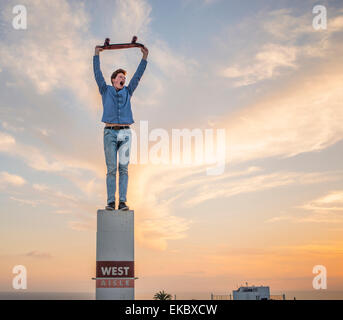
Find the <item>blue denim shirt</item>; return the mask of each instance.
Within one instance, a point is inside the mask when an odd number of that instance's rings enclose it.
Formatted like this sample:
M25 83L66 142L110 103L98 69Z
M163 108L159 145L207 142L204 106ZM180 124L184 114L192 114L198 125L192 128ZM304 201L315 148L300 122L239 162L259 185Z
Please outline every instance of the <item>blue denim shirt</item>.
M99 88L99 91L102 96L103 110L102 122L108 123L129 124L134 123L132 113L130 100L132 95L138 84L145 70L147 64L147 60L142 59L139 65L128 86L124 86L121 90L117 91L113 85L107 85L100 69L100 62L99 55L93 55L93 68L96 82Z

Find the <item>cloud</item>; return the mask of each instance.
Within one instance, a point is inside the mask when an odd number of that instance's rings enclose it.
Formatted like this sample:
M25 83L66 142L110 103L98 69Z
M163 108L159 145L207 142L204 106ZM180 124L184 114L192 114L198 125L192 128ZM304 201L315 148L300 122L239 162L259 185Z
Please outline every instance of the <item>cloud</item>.
M162 215L159 210L158 215L153 217L149 213L149 216L144 219L137 228L137 239L140 244L149 248L162 251L167 249L168 240L175 240L182 239L186 237L186 232L189 228L190 222L185 219L168 214ZM161 204L156 209L161 210Z
M18 186L22 186L27 183L25 179L20 176L8 173L8 172L3 171L1 172L0 173L0 187L7 186L5 185Z
M76 231L96 231L96 223L95 225L94 221L69 221L68 224L69 228Z
M265 221L266 222L270 223L273 222L285 221L293 219L292 218L292 217L288 215L284 215L286 216L279 216L271 218Z
M163 40L160 34L151 28L152 15L152 7L147 1L139 0L131 0L127 1L119 0L115 4L115 13L112 19L112 34L114 34L115 42L127 42L131 39L132 35L138 35L138 41L143 43L149 48L148 65L143 80L139 87L144 87L144 95L139 88L133 97L132 102L133 106L144 107L148 106L161 107L167 94L172 81L176 81L181 85L194 71L197 64L196 60L192 57L185 57L171 47L167 42ZM137 60L136 56L141 54L139 49L121 50L119 54L114 52L116 65L129 65L129 69L134 70L130 67L135 65ZM105 70L113 70L113 62L109 63L108 57L103 56Z
M151 48L151 58L153 62L163 73L163 74L169 78L180 81L184 77L193 73L193 70L198 64L195 59L191 59L187 57L178 56L174 54L172 49L168 47L167 43L160 39L156 39L153 44Z
M149 25L151 21L150 15L152 10L151 6L148 2L141 0L117 0L115 14L112 20L112 26L117 42L127 42L133 35L137 35L139 37L140 34L145 35L149 32Z
M24 128L22 127L13 126L7 122L6 121L2 121L1 124L4 129L14 132L20 132L24 131ZM0 138L1 140L1 136Z
M342 30L343 30L343 16L340 16L329 19L328 24L328 28L330 31L331 32L338 32ZM341 12L342 14L342 11Z
M252 19L256 20L255 28L260 28L267 34L272 35L274 40L285 41L290 42L295 40L301 36L305 34L315 34L312 25L312 20L313 16L310 10L304 14L300 15L295 14L292 9L286 8L267 12L261 12L255 17Z
M8 151L9 149L15 145L15 138L12 136L8 134L1 132L0 133L0 151L5 152L3 151Z
M219 192L218 197L223 197L217 189L218 186L222 186L232 180L237 182L237 179L244 179L244 177L255 174L264 170L261 168L252 166L239 171L228 171L224 174L216 176L207 176L205 173L207 169L203 166L196 166L194 165L190 167L181 165L177 166L166 166L162 172L152 176L149 180L148 184L154 183L156 192L154 196L158 199L165 199L169 204L174 203L185 195L185 193L191 191L189 197L187 194L187 200L181 200L184 206L189 207L189 203L194 200L195 202L199 201L201 202L206 200L200 200L203 190L209 190L210 198L216 197L216 192Z
M88 211L84 207L89 207L90 203L81 198L69 193L64 192L54 187L43 184L34 183L33 185L26 184L26 188L21 192L16 192L15 195L10 195L9 199L20 205L36 207L39 206L50 207L54 213L62 214L67 213L73 214L74 216L78 216L78 211L83 211L85 216Z
M103 173L101 169L96 164L92 164L81 158L77 159L74 158L68 154L60 153L56 152L52 154L47 151L38 148L18 141L11 135L0 132L0 151L12 156L20 158L30 167L38 171L42 171L58 173L81 171L83 170L92 172L102 177Z
M294 41L305 35L309 35L313 36L312 40L315 39L317 40L324 36L325 40L330 35L343 29L343 21L340 10L335 10L335 14L330 14L328 21L328 28L323 32L318 32L312 27L312 22L315 15L309 9L305 14L297 15L294 10L285 8L285 9L276 10L265 13L258 14L256 20L265 32L273 36L275 40L290 41Z
M233 86L239 87L255 83L261 80L268 79L280 74L280 70L283 68L289 68L293 69L297 68L296 61L297 48L272 44L268 44L263 46L260 52L257 53L254 58L252 64L244 66L240 65L231 66L222 71L222 75L227 78L238 79Z
M269 88L270 93L264 95L256 102L227 116L225 120L221 121L218 126L227 127L227 158L231 164L257 159L280 156L284 158L291 157L307 152L318 152L335 144L343 138L343 129L341 124L343 120L343 110L341 106L343 99L343 94L341 89L343 85L343 79L342 75L343 65L338 59L333 58L330 62L323 63L319 66L312 68L310 74L299 75L278 88ZM341 49L337 48L336 55L339 56Z
M172 173L177 174L175 171L170 171L162 166L150 165L142 169L130 173L136 177L130 187L132 192L130 196L134 201L134 210L138 213L136 216L136 224L135 235L139 246L161 251L166 250L168 245L168 241L172 240L181 239L186 237L186 233L192 222L191 220L177 215L171 212L170 204L173 200L173 196L169 196L168 199L162 199L160 196L161 191L165 189L167 185L173 181Z
M220 0L183 0L182 3L182 4L184 7L187 6L201 6L206 8L207 6L212 5L216 3L222 1Z
M57 214L70 214L73 212L70 210L65 210L62 209L58 210L53 211Z
M29 8L28 28L19 38L16 30L9 30L6 34L6 38L0 39L0 63L12 72L17 81L16 85L25 86L24 79L29 79L35 86L39 94L46 94L61 88L66 88L70 90L89 107L94 103L94 96L89 93L91 66L91 59L94 40L88 31L89 20L84 7L84 3L70 3L65 0L52 3L36 0L21 2ZM3 19L10 24L13 14L9 11L17 3L11 0L2 13ZM85 55L85 46L90 51ZM15 38L15 42L8 40Z
M284 251L285 252L293 253L300 256L304 254L311 254L323 256L343 255L342 246L342 241L337 240L335 241L328 241L319 243L317 242L308 243L302 244L281 246L275 246L275 249Z
M41 128L37 128L36 130L42 135L47 137L51 134L51 130L49 130Z
M88 224L93 227L94 222L93 220L94 214L96 211L96 200L92 198L86 198L82 195L75 195L76 192L68 192L62 191L55 187L44 184L33 184L30 190L26 191L26 195L33 195L30 197L35 197L39 196L42 200L36 200L50 208L52 213L60 214L64 214L68 213L75 219L79 219L86 222Z
M328 192L326 195L312 200L302 205L296 206L297 209L302 209L302 212L292 215L280 216L269 219L265 222L270 222L287 221L295 223L320 223L339 224L343 224L343 190L336 190Z
M262 174L246 178L236 179L224 179L220 182L216 181L198 184L198 187L194 187L193 192L193 196L189 197L185 202L185 206L190 207L197 205L205 201L218 198L226 198L241 194L261 191L275 188L283 186L320 183L327 181L335 181L343 178L335 172L329 173L315 173L287 172L275 172L277 173Z
M43 201L35 200L30 200L22 199L12 196L10 196L10 199L21 205L29 205L33 207L35 207L40 203Z
M33 251L31 251L23 255L25 255L25 256L37 259L51 259L52 257L52 255L50 253L42 252L35 250Z
M331 18L331 24L325 32L319 32L314 30L311 23L313 18L312 12L297 16L289 8L268 12L261 12L242 21L235 29L237 33L244 35L249 33L257 39L253 45L241 47L237 50L237 54L232 60L238 60L238 62L229 65L228 67L220 68L218 72L221 76L233 80L233 87L240 87L255 84L263 80L272 79L285 74L291 74L288 71L298 70L304 59L323 57L332 46L332 36L343 28L342 18L338 16ZM233 41L241 41L236 39L240 39L236 34Z
M61 191L53 189L50 187L46 185L42 184L33 184L33 189L37 191L41 194L45 196L47 198L51 198L51 200L55 199L59 199L69 203L71 203L75 205L79 200L78 198L73 195L65 193Z
M91 18L87 14L85 3L62 0L57 3L43 3L38 0L33 0L29 2L27 0L22 3L30 7L28 29L19 39L15 30L8 30L6 39L0 40L0 62L9 69L20 86L25 87L25 80L29 79L35 86L39 94L54 94L60 89L67 89L81 102L80 106L85 106L89 108L94 116L101 102L93 75L92 64L92 57L95 44L100 42L90 31ZM151 45L149 59L149 69L145 77L150 77L144 83L145 92L144 99L140 98L139 89L133 98L136 104L143 105L157 105L164 92L163 87L167 86L167 82L159 77L158 73L162 72L169 77L180 72L184 73L189 72L189 59L178 55L160 38L159 34L150 29L152 7L147 1L139 0L132 0L126 1L118 0L114 2L103 2L102 4L109 12L104 13L106 28L111 30L113 42L128 42L134 34L149 46ZM129 65L128 71L134 71L137 60L136 56L141 54L139 49L102 52L101 59L102 69L105 79L109 79L109 75L116 66ZM10 24L13 15L10 11L10 3L3 12L3 19ZM15 37L17 39L15 44L10 40ZM13 0L12 7L16 4ZM111 26L106 25L111 21Z
M343 212L343 190L335 190L337 191L332 191L328 193L328 194L324 196L314 200L304 205L299 207L308 210L315 212L334 212L338 211L339 212Z
M322 183L326 181L336 181L342 179L342 172L309 173L295 172L279 172L267 174L260 173L262 169L253 166L240 171L231 171L221 176L211 177L205 176L203 168L193 166L184 170L168 166L150 166L139 173L133 173L136 177L131 190L134 190L135 210L140 213L137 217L136 237L139 245L159 250L166 250L168 240L180 239L186 237L186 233L193 223L190 219L179 217L171 213L171 205L181 198L179 202L186 207L192 207L208 200L228 197L251 192L257 192L283 186Z

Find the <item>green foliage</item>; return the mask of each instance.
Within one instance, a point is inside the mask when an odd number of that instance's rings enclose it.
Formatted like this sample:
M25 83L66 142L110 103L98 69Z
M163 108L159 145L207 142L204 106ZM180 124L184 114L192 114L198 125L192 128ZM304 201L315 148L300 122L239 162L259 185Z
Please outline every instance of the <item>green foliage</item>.
M172 297L171 294L169 294L165 292L163 291L165 290L163 290L158 292L154 295L153 299L156 300L171 300Z

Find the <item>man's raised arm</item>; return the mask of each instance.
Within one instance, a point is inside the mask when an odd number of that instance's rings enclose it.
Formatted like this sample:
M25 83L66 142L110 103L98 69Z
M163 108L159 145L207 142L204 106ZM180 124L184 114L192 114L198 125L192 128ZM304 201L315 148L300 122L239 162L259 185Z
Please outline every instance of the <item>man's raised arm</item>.
M102 74L100 67L100 58L99 53L103 50L100 46L96 46L95 48L95 52L93 58L93 67L95 79L99 88L100 93L102 94L106 91L107 87L106 83Z
M143 54L143 56L141 61L139 65L128 86L129 93L132 97L132 95L134 91L137 87L140 80L145 70L147 63L148 49L145 47L141 48L141 50Z

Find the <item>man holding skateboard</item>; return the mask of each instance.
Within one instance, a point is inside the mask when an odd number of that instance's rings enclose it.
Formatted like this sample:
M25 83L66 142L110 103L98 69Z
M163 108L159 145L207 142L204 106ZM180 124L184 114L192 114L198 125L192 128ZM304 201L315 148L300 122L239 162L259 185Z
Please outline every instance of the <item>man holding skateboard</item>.
M141 45L140 48L143 55L139 65L128 86L125 86L126 76L126 71L122 69L118 69L114 71L111 77L111 85L107 85L100 69L100 62L99 53L105 49L115 49L117 48L106 46L96 46L93 58L93 68L96 81L102 98L103 108L103 113L102 120L105 124L104 131L104 147L107 170L106 180L107 192L107 203L106 210L115 210L116 177L117 165L117 154L118 152L119 163L118 167L119 175L119 203L118 210L128 210L129 208L126 204L127 199L128 173L128 166L130 157L131 139L131 130L130 125L134 122L132 114L130 99L140 80L145 70L147 63L148 49Z

